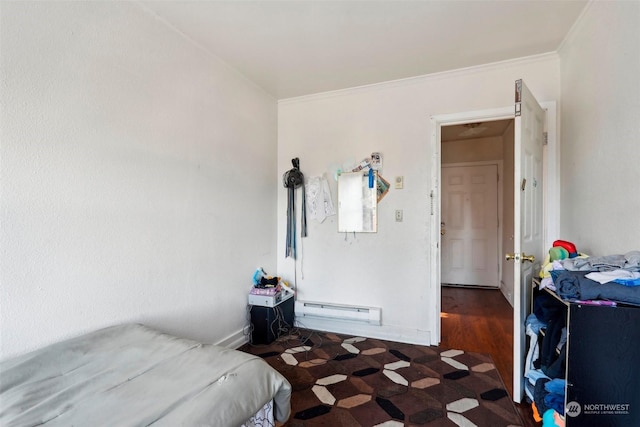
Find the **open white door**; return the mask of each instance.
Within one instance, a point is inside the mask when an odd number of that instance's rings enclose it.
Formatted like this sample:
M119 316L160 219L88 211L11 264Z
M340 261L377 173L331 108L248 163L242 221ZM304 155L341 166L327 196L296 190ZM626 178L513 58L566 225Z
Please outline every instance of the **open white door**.
M514 179L515 184L514 197L514 254L506 254L507 260L514 260L514 343L513 350L514 354L513 397L515 402L521 402L524 390L523 375L526 352L524 324L530 305L532 276L539 270L541 256L543 252L543 187L542 183L543 171L543 156L545 112L522 81L517 79L516 84L515 106Z

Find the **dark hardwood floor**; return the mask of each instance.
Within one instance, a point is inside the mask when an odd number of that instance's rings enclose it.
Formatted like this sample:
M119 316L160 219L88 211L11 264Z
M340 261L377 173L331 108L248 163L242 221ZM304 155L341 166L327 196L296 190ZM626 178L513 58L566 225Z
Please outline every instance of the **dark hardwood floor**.
M492 357L510 395L513 396L513 309L499 290L457 287L442 287L441 317L441 346L445 347L490 354ZM539 427L542 423L536 423L533 419L531 406L526 403L516 404L521 415L525 427Z

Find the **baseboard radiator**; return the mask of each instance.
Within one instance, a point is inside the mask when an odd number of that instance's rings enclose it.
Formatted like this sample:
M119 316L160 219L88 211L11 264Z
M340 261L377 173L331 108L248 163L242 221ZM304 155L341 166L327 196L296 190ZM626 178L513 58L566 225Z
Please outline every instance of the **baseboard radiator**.
M328 303L301 301L295 301L295 315L301 318L307 317L314 318L332 319L336 320L347 321L363 322L374 325L381 325L381 308L375 307L368 307L345 305Z

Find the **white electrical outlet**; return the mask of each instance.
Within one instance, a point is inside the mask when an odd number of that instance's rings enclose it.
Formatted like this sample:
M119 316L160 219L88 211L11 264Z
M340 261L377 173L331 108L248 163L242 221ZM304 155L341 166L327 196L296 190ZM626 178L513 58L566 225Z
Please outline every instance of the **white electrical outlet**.
M403 210L396 210L395 213L395 218L396 222L402 222L403 220Z

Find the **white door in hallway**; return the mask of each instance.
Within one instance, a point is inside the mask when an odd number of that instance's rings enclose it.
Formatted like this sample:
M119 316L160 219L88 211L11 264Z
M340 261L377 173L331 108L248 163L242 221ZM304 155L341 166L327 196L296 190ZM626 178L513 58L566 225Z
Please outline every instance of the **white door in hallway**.
M441 238L442 245L441 282L450 284L498 287L498 178L497 165L452 166L442 165L442 195Z

